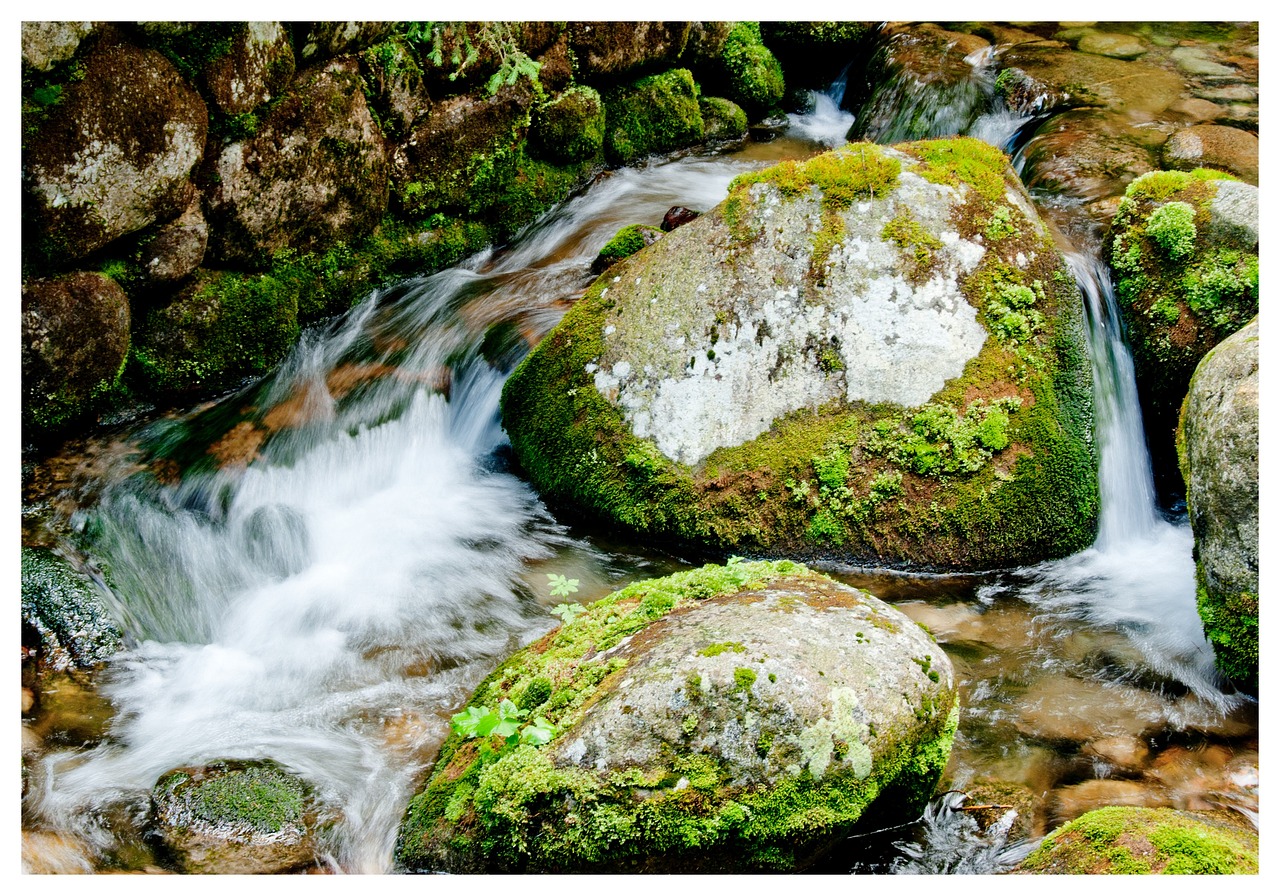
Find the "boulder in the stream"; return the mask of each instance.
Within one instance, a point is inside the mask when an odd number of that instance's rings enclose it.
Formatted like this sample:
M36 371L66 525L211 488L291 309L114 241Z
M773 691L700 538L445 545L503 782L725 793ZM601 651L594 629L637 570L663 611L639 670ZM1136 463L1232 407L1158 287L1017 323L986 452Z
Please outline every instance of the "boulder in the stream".
M265 874L298 870L318 863L317 833L334 820L319 804L307 783L272 762L227 760L200 766L177 768L161 776L152 791L153 821L163 843L177 865L188 873Z
M1196 368L1181 412L1178 435L1179 460L1186 485L1188 511L1194 535L1198 585L1197 603L1207 637L1213 646L1217 665L1226 675L1251 692L1257 692L1259 653L1259 350L1257 318L1209 352Z
M863 816L888 825L914 817L931 796L948 757L958 717L955 677L949 660L925 630L879 599L788 562L733 561L628 585L507 660L479 687L454 726L425 788L411 801L398 838L397 858L411 869L463 872L673 871L728 872L799 869L835 846Z
M1192 373L1202 357L1215 345L1248 322L1258 312L1258 188L1213 171L1202 169L1190 172L1160 171L1141 176L1130 185L1113 221L1105 250L1114 274L1117 299L1129 340L1149 433L1159 433L1161 441L1170 441Z
M1003 567L1066 555L1092 542L1097 512L1091 386L1078 289L1005 157L985 143L964 138L885 148L863 143L738 177L724 202L606 272L507 381L502 417L518 461L543 494L636 531L720 548L957 568Z
M121 648L123 641L121 629L102 600L101 593L88 576L75 570L67 561L45 548L23 548L21 554L21 605L25 644L29 636L38 642L27 645L37 650L44 669L60 670L91 668L106 661Z
M1110 806L1090 811L1053 832L1018 867L1017 874L1180 874L1257 875L1259 868L1259 834L1243 820L1229 811L1191 812L1168 808Z

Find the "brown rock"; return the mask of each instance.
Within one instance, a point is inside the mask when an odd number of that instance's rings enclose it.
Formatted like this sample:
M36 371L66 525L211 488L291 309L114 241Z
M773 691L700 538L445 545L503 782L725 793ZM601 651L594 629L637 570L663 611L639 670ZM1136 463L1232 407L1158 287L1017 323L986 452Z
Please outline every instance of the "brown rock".
M1115 736L1097 739L1084 745L1081 753L1096 757L1121 770L1130 772L1142 770L1150 759L1151 751L1143 739L1127 736Z
M50 280L32 280L22 286L22 347L23 419L42 427L55 428L92 410L97 398L116 382L122 371L130 343L130 312L127 295L113 280L99 273L81 272Z
M278 95L289 85L294 73L294 54L284 26L279 22L248 22L233 40L230 52L213 60L203 72L207 94L223 114L230 116L248 112Z
M295 43L298 48L298 58L308 64L313 64L340 55L358 52L386 38L392 32L393 22L307 22L294 24Z
M362 236L375 226L387 208L388 170L386 146L366 104L358 63L353 57L335 59L296 85L274 108L255 137L226 146L205 165L204 178L212 183L207 198L212 254L220 261L254 265L264 263L269 254L286 247L306 251L322 251L335 244Z
M1203 124L1184 129L1173 135L1163 147L1162 160L1165 167L1182 170L1204 167L1228 171L1257 186L1259 174L1259 141L1257 135L1241 129L1221 125Z
M1107 806L1172 807L1173 803L1168 794L1158 787L1134 781L1124 780L1095 779L1057 789L1049 794L1050 810L1053 827L1068 822L1089 811Z
M689 22L573 22L567 29L570 46L577 60L579 79L614 81L672 67L680 57L688 41L691 27Z
M155 234L143 247L140 259L146 277L153 284L175 283L192 274L203 262L208 240L208 227L205 220L200 200L197 195L189 206L178 218L158 228Z
M669 232L693 220L698 217L699 213L690 209L680 206L672 206L665 214L661 223L660 228L663 232Z
M65 85L62 96L24 146L24 217L30 216L46 242L44 253L60 264L83 256L118 238L155 222L169 220L186 208L190 174L204 152L208 121L204 103L162 54L123 43L116 32L105 33L84 60L85 78Z

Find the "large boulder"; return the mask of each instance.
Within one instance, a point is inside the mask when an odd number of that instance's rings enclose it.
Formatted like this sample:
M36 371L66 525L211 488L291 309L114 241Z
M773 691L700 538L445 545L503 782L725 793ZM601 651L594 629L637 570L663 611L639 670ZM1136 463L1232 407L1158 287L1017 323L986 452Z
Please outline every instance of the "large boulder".
M595 83L613 82L669 68L680 58L689 39L691 24L687 22L619 22L570 22L567 27L569 46L576 61L576 71L579 79Z
M22 63L38 71L49 71L57 64L73 58L82 41L97 28L93 22L58 21L52 22L23 21L21 27Z
M1126 60L1070 50L1050 41L1033 40L1012 45L1000 55L1000 64L1003 69L996 83L997 91L1015 111L1028 114L1085 106L1129 113L1139 118L1160 113L1182 97L1184 87L1182 79L1174 72L1144 60Z
M23 147L24 218L30 217L43 255L58 265L79 258L153 222L169 220L187 207L192 190L190 175L204 153L209 117L202 99L162 54L122 42L116 32L107 30L83 59L84 77L62 86L57 101L50 105Z
M1092 543L1097 511L1091 389L1079 293L1005 156L978 140L956 139L883 148L864 143L737 178L726 201L605 273L513 374L503 392L503 418L518 461L543 494L639 532L720 548L962 568L1002 567L1065 555Z
M697 88L688 69L674 69L657 75L648 76L610 90L604 96L606 119L604 144L608 160L615 165L633 164L652 154L664 153L701 143L705 130L698 99Z
M1112 806L1091 811L1051 833L1019 866L1016 873L1053 874L1180 874L1257 875L1259 867L1258 833L1230 812L1191 812L1173 809Z
M57 278L26 281L22 288L22 337L21 360L23 396L23 421L43 430L54 430L91 412L118 382L130 347L130 310L127 296L114 280L96 272L79 272Z
M1258 310L1258 188L1221 178L1217 172L1199 170L1191 172L1152 172L1131 182L1112 222L1105 251L1113 271L1118 302L1131 346L1148 432L1153 434L1153 451L1172 450L1172 437L1193 370L1210 348L1252 319Z
M953 671L947 658L924 630L879 599L788 562L732 562L631 585L588 607L586 612L509 659L482 684L456 722L424 790L411 801L399 836L398 857L411 869L460 871L754 871L798 869L836 844L864 814L887 824L914 816L928 800L947 761L958 715ZM487 720L507 719L495 737Z
M292 80L295 66L293 49L285 26L279 22L247 22L231 41L228 52L211 61L204 70L203 77L207 95L222 115L233 116L249 112L282 93Z
M331 819L325 816L306 782L268 761L221 761L202 766L175 769L161 776L152 792L153 817L158 835L179 866L188 873L265 874L298 870L318 863L317 834Z
M1252 184L1258 184L1259 166L1259 140L1256 134L1242 129L1213 124L1198 124L1177 132L1162 147L1162 161L1165 167L1178 170L1191 170L1199 168L1212 168L1227 171Z
M1253 693L1258 689L1259 562L1259 363L1258 322L1257 318L1209 352L1196 368L1181 413L1178 442L1180 463L1187 488L1187 505L1195 540L1198 580L1197 604L1221 671Z
M368 109L358 63L352 56L334 60L299 82L273 107L254 137L225 146L207 161L203 175L209 186L205 203L210 226L210 252L217 261L260 266L277 250L321 251L370 232L386 211L388 199L388 158L384 140Z

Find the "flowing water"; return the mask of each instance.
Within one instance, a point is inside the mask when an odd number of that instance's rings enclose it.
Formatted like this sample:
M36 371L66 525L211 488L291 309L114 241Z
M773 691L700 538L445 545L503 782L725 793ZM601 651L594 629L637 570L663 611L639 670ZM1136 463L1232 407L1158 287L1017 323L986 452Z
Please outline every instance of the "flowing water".
M41 721L46 747L30 771L23 826L79 843L98 869L143 867L155 861L142 841L149 789L163 771L218 759L270 757L299 774L342 814L323 845L329 871L390 872L397 823L445 733L448 718L497 661L552 626L548 571L581 580L579 599L592 600L635 578L664 574L694 563L560 525L508 466L497 411L500 386L514 361L549 330L590 280L589 262L620 225L657 221L670 205L711 208L738 172L840 143L853 124L839 81L780 139L725 156L692 155L606 176L500 251L485 253L456 268L377 292L341 321L309 333L276 375L218 403L151 423L127 437L131 458L100 484L101 499L75 517L92 564L109 566L114 587L106 596L132 638L98 685L112 706L106 731L80 747L53 718ZM1098 543L1076 556L1026 569L972 576L915 576L831 565L827 570L896 604L935 633L959 671L964 715L947 778L955 791L999 785L1010 802L981 825L956 792L943 795L910 829L859 834L821 870L914 873L986 872L1010 866L1050 827L1103 796L1156 805L1223 806L1256 812L1256 704L1222 690L1196 616L1190 528L1157 509L1132 375L1105 269L1085 254L1069 255L1086 300L1094 365L1102 511ZM1008 150L1025 124L993 103L983 60L975 58L973 83L960 87L961 126ZM959 120L915 109L913 138L946 132ZM921 94L903 88L898 101L919 104Z

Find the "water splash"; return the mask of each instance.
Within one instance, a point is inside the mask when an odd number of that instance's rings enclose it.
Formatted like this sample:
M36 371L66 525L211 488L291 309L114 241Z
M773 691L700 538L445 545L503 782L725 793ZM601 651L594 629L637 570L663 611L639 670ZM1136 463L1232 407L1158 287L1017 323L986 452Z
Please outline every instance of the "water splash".
M850 65L845 67L825 92L811 91L812 110L804 113L792 113L788 115L788 133L807 141L826 147L834 147L842 145L847 141L849 133L855 122L855 115L842 108Z

